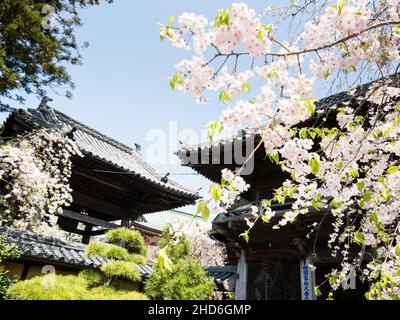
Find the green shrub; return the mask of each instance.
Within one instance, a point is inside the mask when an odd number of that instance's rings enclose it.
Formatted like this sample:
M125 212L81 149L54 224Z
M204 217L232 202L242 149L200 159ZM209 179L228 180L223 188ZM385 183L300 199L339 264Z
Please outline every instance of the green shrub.
M17 278L10 275L8 270L6 270L4 266L1 265L4 261L8 261L16 259L20 257L20 251L16 245L8 245L5 234L1 234L0 237L0 300L6 298L6 294L7 290L11 285L17 281Z
M85 269L79 273L79 277L80 277L86 281L87 285L91 288L101 286L105 284L107 280L107 279L101 272L89 269Z
M108 277L112 278L116 278L120 277L133 281L140 281L141 277L140 271L137 268L136 264L131 262L125 261L112 261L108 263L101 267L101 271Z
M169 231L171 225L167 225L167 226L164 230L161 238L158 244L159 248L166 248L166 252L169 258L174 262L178 261L180 259L188 256L190 248L190 241L185 237L181 238L179 242L178 243L174 245L170 245L172 238L172 236Z
M146 262L146 258L144 256L137 254L130 254L130 255L127 261L137 264L144 265Z
M22 300L145 300L148 298L143 294L133 291L118 290L113 288L100 287L90 288L88 283L83 277L79 276L47 275L19 282L11 286L8 291L8 295L13 299Z
M91 289L89 293L85 296L85 300L148 300L147 296L145 294L134 291L117 290L113 288L101 287L97 287L99 288L95 288Z
M145 255L147 251L143 237L139 232L125 228L110 229L106 234L107 240L113 243L92 243L86 248L85 253L90 256L97 256L112 260L100 268L101 272L103 272L106 278L105 286L116 286L115 280L122 278L136 282L141 280L141 274L137 267L137 264L145 264Z
M107 232L106 235L108 242L115 244L124 246L130 253L134 253L142 255L146 257L147 255L147 248L143 237L139 231L127 229L128 228L115 228L117 229L112 229Z
M106 259L122 260L126 260L129 259L129 254L128 250L119 246L115 245L97 242L96 242L89 244L85 250L85 254L88 256L100 256Z
M148 296L154 299L169 300L201 300L210 299L212 293L214 289L214 281L206 276L205 271L196 260L189 258L185 259L181 259L174 263L171 272L165 269L161 270L159 266L155 266L152 274L145 284L145 291Z
M191 244L186 237L181 237L177 243L171 245L172 236L169 231L170 226L167 226L163 232L162 237L159 242L159 247L166 250L167 255L172 262L170 271L158 265L154 266L152 274L145 284L145 291L148 296L154 299L169 300L199 300L210 299L215 286L213 279L207 277L205 271L197 260L188 257Z
M86 281L80 277L69 275L70 276L55 275L49 274L47 275L33 278L29 280L18 282L10 287L8 291L10 298L18 300L78 300L83 299L88 290Z

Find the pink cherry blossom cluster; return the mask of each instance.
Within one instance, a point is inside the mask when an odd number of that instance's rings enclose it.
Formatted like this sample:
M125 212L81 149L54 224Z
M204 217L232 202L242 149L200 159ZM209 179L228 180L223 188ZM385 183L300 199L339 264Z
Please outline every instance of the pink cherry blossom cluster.
M271 47L272 42L268 36L259 36L262 26L260 19L255 17L255 11L242 2L243 3L235 3L231 6L230 13L230 18L229 25L223 25L215 28L210 32L213 32L213 42L222 53L229 53L240 44L243 43L250 54L254 56L258 56L268 53Z
M225 66L221 69L221 73L218 77L214 83L213 89L216 90L223 89L229 94L232 99L238 96L242 93L243 89L243 85L245 85L253 76L254 78L254 73L249 70L244 71L246 72L241 72L237 74L233 74L229 72L227 67Z
M335 5L327 8L325 14L319 17L317 23L307 22L305 26L306 34L304 38L305 47L320 47L329 44L339 37L343 37L360 32L366 28L371 14L370 10L366 9L366 2L352 5L351 3L347 4L347 1L338 1ZM333 33L325 32L328 30L333 30Z
M194 219L187 222L179 221L174 221L169 227L169 232L172 237L171 244L176 244L184 238L188 239L190 241L189 256L199 261L202 266L210 266L225 265L227 258L227 254L225 245L209 237L206 230Z
M206 28L208 24L208 19L203 16L185 12L180 16L179 16L178 20L179 26L182 32L189 32L193 34L194 35L200 35L205 32L205 28Z
M232 101L222 112L220 119L224 127L238 127L251 124L255 125L268 155L291 176L275 193L273 201L281 201L289 196L293 199L293 206L273 228L279 228L294 221L299 215L308 214L312 206L317 210L329 210L334 219L328 244L332 249L332 255L341 257L342 264L329 275L333 290L337 289L352 271L365 275L371 283L370 298L399 298L400 280L398 276L400 244L399 186L400 124L399 85L386 81L371 87L365 96L356 98L357 104L371 106L365 115L347 103L335 107L337 128L311 127L297 129L296 125L308 119L317 112L316 86L320 92L322 82L345 78L345 84L367 74L376 79L376 74L384 76L392 72L399 63L400 25L400 0L340 0L323 2L320 15L312 15L296 37L288 37L287 41L278 41L271 32L278 34L278 27L266 22L244 3L234 3L229 10L224 11L208 29L203 25L193 38L198 56L193 57L194 65L185 59L177 67L183 78L183 90L193 93L202 102L206 102L205 91L217 91L221 100L225 103ZM213 187L213 197L206 200L213 213L225 213L249 187L240 176L224 168L220 185ZM266 220L275 215L269 206L263 206L261 210L252 207L252 219L247 220L250 229L262 214ZM251 99L244 99L240 96L253 88L254 74L258 75L259 92L251 92ZM360 264L365 249L373 253L373 260L365 267ZM361 248L356 258L349 255L355 244ZM190 32L190 22L185 22L186 30ZM190 15L193 22L199 19L197 15ZM348 85L344 90L353 89L354 85ZM311 231L320 227L316 222ZM206 58L211 49L214 53ZM385 286L388 281L394 285ZM226 62L231 61L232 69Z
M214 214L225 213L235 202L238 198L240 194L249 190L250 185L246 183L244 179L240 176L234 173L228 169L223 169L221 173L222 175L223 186L221 189L221 194L218 199L212 198L208 200L210 207L211 213Z
M3 223L10 224L17 228L28 229L35 229L42 223L44 214L54 214L60 211L62 207L70 205L71 199L71 189L68 182L71 172L71 157L75 155L82 155L71 139L65 138L62 133L55 131L38 130L24 136L19 136L2 144L0 148L0 179L6 183L3 191L1 217Z
M202 97L203 87L211 86L211 82L214 74L213 68L205 65L206 62L204 58L195 56L192 60L183 60L176 66L181 75L185 75L185 80L183 90L189 92L193 93L197 97Z

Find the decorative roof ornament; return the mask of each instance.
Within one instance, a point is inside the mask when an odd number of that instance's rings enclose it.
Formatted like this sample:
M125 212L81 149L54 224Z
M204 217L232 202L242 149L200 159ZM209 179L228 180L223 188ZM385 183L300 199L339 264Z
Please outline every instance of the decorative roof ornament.
M47 96L43 96L39 105L38 108L39 109L49 108L48 103L48 102L52 102L54 100L52 99Z

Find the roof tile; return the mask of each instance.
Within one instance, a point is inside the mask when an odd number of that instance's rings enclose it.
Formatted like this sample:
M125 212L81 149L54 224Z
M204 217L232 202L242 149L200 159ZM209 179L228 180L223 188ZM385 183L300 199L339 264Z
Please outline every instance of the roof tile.
M37 109L14 109L13 114L20 118L29 125L35 128L44 128L61 129L68 132L73 128L77 129L74 133L75 142L81 150L83 154L91 156L114 167L119 170L129 173L158 187L193 199L198 199L198 193L185 186L181 185L170 179L166 182L162 181L162 176L153 168L143 160L142 156L135 150L111 138L106 136L91 128L50 107L40 107Z
M39 258L45 260L64 263L77 266L84 267L97 268L107 263L107 260L100 257L85 256L84 251L86 246L74 243L64 241L59 239L38 234L28 231L19 231L4 227L0 227L0 234L7 234L7 242L18 245L21 251L21 255L26 258ZM211 266L206 268L208 276L212 277L218 284L226 281L234 281L235 271L235 266ZM146 263L146 265L136 265L143 278L149 277L152 272L152 263Z

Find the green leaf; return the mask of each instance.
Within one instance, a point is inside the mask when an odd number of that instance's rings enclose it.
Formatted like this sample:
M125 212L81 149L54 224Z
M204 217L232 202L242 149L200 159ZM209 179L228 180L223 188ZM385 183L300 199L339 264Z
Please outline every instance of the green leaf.
M364 188L365 184L365 182L363 181L361 181L356 184L357 188L359 191L360 192L362 192Z
M315 296L317 296L318 297L322 295L321 291L320 291L319 287L315 286L314 289Z
M350 172L348 172L350 177L354 178L358 178L359 176L359 172L357 168L353 168L348 171Z
M347 0L342 0L339 4L337 8L338 10L338 16L340 16L342 12L344 7L347 3Z
M373 222L374 222L375 226L379 228L379 223L380 225L378 215L376 212L373 212L370 217Z
M201 214L204 221L206 221L208 220L210 215L210 211L205 200L200 200L198 203L197 207L196 214L200 213Z
M173 16L170 16L168 22L169 20L169 24L172 25L175 19Z
M333 199L330 204L331 206L335 208L339 208L343 203L344 202L340 202Z
M277 195L276 198L278 202L278 203L283 204L285 203L285 197L281 196L282 195Z
M223 25L225 25L229 26L230 20L230 10L226 9L220 9L217 14L215 18L213 27L219 27Z
M387 202L390 201L391 197L389 190L385 189L384 189L379 193L381 193L381 197Z
M307 128L303 128L301 129L300 129L299 133L299 137L303 139L306 139L308 137L308 133L306 132L308 132Z
M265 215L261 215L261 218L264 223L270 223L270 219Z
M312 114L315 112L315 108L316 108L314 103L316 100L305 99L305 101L304 99L305 105L309 112Z
M174 90L178 89L182 89L184 84L183 78L179 72L177 72L174 76L170 78L170 87Z
M365 193L363 197L363 200L368 201L372 198L372 192L369 191Z
M216 133L221 133L223 129L223 125L222 122L214 121L208 126L208 136L211 142L212 140L213 142L213 138L215 134Z
M217 202L220 200L220 199L223 193L223 191L221 187L222 186L216 183L214 183L210 185L209 193L210 191L210 193L213 197L216 203Z
M173 263L172 262L168 256L166 252L166 248L159 249L157 261L160 268L163 269L165 268L166 269L171 272Z
M398 171L399 171L399 166L392 166L388 168L387 171L388 174L392 174Z
M316 209L317 210L321 209L320 208L320 200L317 198L313 198L311 201L311 203L312 207Z
M165 38L166 37L172 38L171 27L169 26L163 26L160 30L160 39L162 42Z
M364 234L361 232L358 231L356 232L355 233L353 241L361 246L364 244L365 238Z
M331 72L331 70L329 69L327 70L323 73L324 80L325 79L326 79L330 76Z
M317 176L320 170L320 158L318 154L314 153L313 153L311 158L308 162L308 164L310 168L312 173L316 176Z
M249 93L251 90L251 86L249 82L246 82L242 84L242 92L247 93Z
M400 24L398 24L394 26L394 32L396 35L400 35Z
M239 237L242 237L246 242L247 244L249 241L249 232L247 229L246 231L240 234Z
M259 30L257 36L259 40L263 40L264 38L264 30L260 29L262 30Z
M276 163L278 166L280 159L280 157L278 152L277 152L273 154L267 154L271 162Z
M231 95L228 91L224 90L219 93L219 100L225 104L230 102L233 99Z
M396 247L396 252L398 256L398 260L400 260L400 244L397 244Z
M160 39L162 42L165 38L166 34L166 28L165 26L161 28L160 31Z
M309 131L308 129L308 133L312 139L315 139L316 135L317 135L316 132L310 129Z
M267 25L263 25L263 27L262 27L264 31L265 32L267 33L271 31L273 26L272 24L265 24Z

